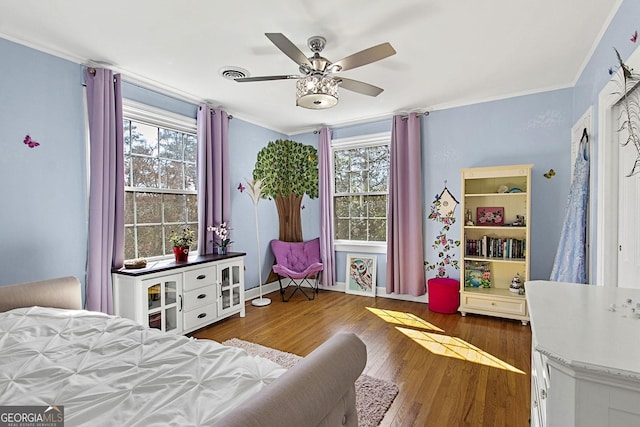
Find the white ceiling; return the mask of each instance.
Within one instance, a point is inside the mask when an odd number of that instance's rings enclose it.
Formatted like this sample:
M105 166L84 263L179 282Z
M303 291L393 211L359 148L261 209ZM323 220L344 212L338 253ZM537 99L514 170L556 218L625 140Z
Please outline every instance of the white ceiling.
M194 102L205 100L242 119L288 134L311 130L323 125L338 125L384 117L396 112L432 110L546 90L572 86L622 0L402 0L388 1L364 0L325 0L321 1L251 0L236 3L211 0L112 0L108 2L92 2L84 0L3 0L0 4L0 36L83 64L91 61L108 65L128 79ZM397 51L397 55L341 74L346 77L363 81L386 89L382 94L374 98L341 89L339 105L329 110L308 110L295 106L295 80L241 83L222 78L218 71L225 66L237 66L248 70L251 76L298 74L298 67L265 37L266 32L282 33L307 54L306 40L313 35L322 35L328 40L323 56L334 62L353 53L389 41Z

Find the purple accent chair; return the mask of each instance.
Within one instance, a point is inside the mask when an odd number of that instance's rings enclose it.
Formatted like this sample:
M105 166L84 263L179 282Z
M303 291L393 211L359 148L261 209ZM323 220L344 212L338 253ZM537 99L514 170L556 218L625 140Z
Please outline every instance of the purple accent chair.
M276 260L273 270L278 276L282 301L287 302L298 290L307 297L308 300L313 300L318 291L318 285L323 268L320 256L320 245L319 238L304 242L286 242L278 240L271 240L270 245ZM285 293L289 286L295 286L295 289L285 299ZM311 291L311 297L303 288L303 284L309 285ZM283 286L282 279L287 279L291 279L285 288Z

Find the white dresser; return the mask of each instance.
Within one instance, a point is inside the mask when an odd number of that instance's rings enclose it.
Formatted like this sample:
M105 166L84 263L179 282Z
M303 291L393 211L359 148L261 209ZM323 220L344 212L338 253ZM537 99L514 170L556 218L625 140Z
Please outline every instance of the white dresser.
M540 281L529 281L525 286L532 331L531 402L531 425L553 427L621 427L640 426L640 318L632 309L640 314L640 290Z
M207 255L191 258L187 262L179 263L169 260L150 263L145 269L121 269L113 271L113 297L115 314L135 320L150 327L180 334L188 333L239 312L241 317L245 317L244 290L244 253L231 253L226 255Z

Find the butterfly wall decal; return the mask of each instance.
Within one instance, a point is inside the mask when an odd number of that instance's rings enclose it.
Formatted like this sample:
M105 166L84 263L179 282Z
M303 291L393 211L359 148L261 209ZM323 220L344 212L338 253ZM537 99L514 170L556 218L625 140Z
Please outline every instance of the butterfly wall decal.
M241 183L243 182L240 182L237 188L241 193L247 188Z
M39 146L40 144L40 143L34 140L27 134L24 139L24 144L28 145L29 148L34 148Z
M552 169L550 169L549 172L548 172L542 175L545 177L545 178L550 179L556 174L554 170Z
M636 43L638 37L638 33L639 32L635 31L630 39L631 42Z

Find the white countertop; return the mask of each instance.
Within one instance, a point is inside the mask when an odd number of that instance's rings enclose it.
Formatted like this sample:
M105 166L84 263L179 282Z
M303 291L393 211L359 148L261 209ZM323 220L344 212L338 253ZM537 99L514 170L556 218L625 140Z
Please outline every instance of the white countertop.
M640 301L640 290L632 289L542 281L530 281L525 284L526 293L535 345L535 349L543 353L550 359L578 370L585 370L595 373L625 377L640 380L640 316L631 311ZM627 304L628 299L632 299L632 305ZM640 308L635 311L640 315Z

